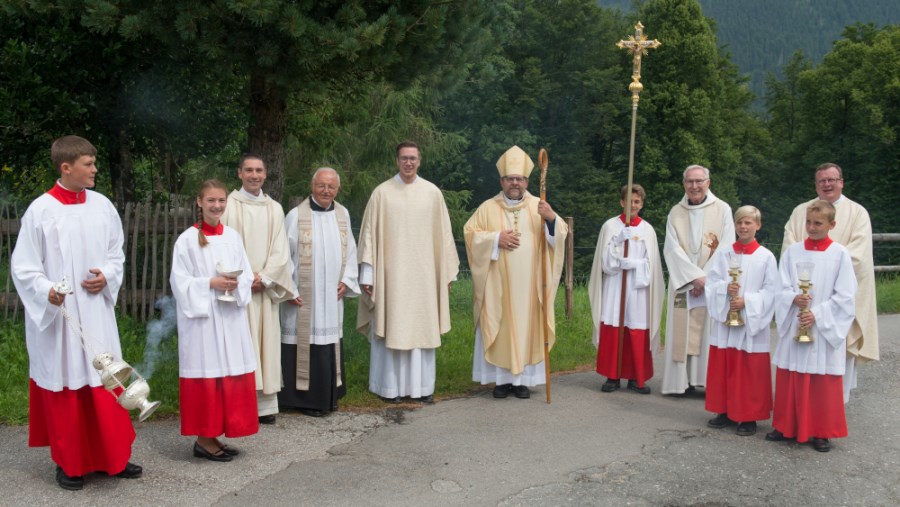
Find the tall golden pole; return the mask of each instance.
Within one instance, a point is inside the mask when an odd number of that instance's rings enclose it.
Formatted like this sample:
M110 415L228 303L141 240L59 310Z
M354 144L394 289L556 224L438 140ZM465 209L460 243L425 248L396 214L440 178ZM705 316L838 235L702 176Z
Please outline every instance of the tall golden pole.
M551 404L551 387L550 366L549 329L546 324L547 322L547 316L543 314L544 338L544 356L546 383L546 403ZM546 178L549 161L547 150L540 148L538 160L541 171L540 184L540 200L546 202ZM547 272L546 268L543 264L545 257L546 242L542 238L540 242L541 275L542 291L543 296L542 301L545 308L548 304L548 296ZM552 301L549 308L553 308Z
M627 188L625 196L625 210L626 226L630 226L631 220L634 158L636 138L636 124L639 98L639 94L644 89L640 81L641 75L641 57L648 54L647 49L659 47L660 42L655 39L651 41L647 39L643 33L643 26L639 21L635 26L635 34L627 40L621 40L617 43L617 47L626 49L633 54L633 66L632 81L629 86L632 96L632 114ZM619 315L617 377L621 380L625 329L624 323L625 313L625 306L627 291L627 272L622 270L622 289ZM629 242L625 241L623 257L627 258Z

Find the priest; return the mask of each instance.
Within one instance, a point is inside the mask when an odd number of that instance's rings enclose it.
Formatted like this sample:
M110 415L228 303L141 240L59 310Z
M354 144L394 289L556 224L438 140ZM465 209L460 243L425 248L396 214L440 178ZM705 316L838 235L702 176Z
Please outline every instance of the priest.
M535 164L519 146L513 146L502 155L497 163L502 191L494 197L482 203L464 227L465 242L472 275L474 297L475 341L473 363L473 380L482 384L494 384L493 397L504 398L511 392L518 398L530 398L530 387L546 383L543 347L546 339L552 348L555 338L554 302L565 254L565 239L568 233L567 225L556 214L548 203L527 192L528 178ZM547 284L546 291L542 289L542 282Z
M635 184L632 188L631 223L626 225L625 213L610 219L602 226L596 247L588 289L594 326L592 340L598 351L596 371L608 378L601 388L602 393L619 390L621 378L627 379L627 388L640 394L650 394L650 388L645 384L653 375L651 344L659 344L664 284L656 233L652 226L638 215L644 206L646 192L641 185ZM619 329L624 315L624 338L621 343L621 371L619 371ZM627 185L622 187L620 205L625 209L628 190ZM623 302L622 276L626 282ZM628 256L624 255L626 242L628 246Z
M51 458L56 464L56 482L65 490L81 490L84 484L84 475L98 471L125 478L136 478L142 476L142 467L129 463L135 433L128 413L104 387L91 362L96 354L107 352L122 360L122 355L114 309L124 272L123 232L120 218L113 204L104 196L88 189L95 186L96 166L96 149L90 142L78 136L64 136L51 145L51 160L61 175L53 187L31 203L23 216L10 267L11 276L25 309L25 330L29 364L29 447L49 446ZM64 318L61 308L62 304L78 326L83 326L85 337L79 336ZM66 278L72 289L71 293L57 292L56 286Z
M410 397L425 403L432 403L436 376L436 349L441 345L441 336L451 329L449 298L450 284L458 275L459 262L446 204L439 188L416 174L422 159L417 143L405 140L396 147L397 174L374 189L367 204L360 231L358 258L360 265L359 283L363 291L358 307L357 329L369 338L371 344L369 390L391 402L400 402L402 397Z
M843 386L845 403L849 402L851 389L857 386L857 364L879 360L878 333L872 234L872 228L868 212L865 208L842 194L844 182L841 168L835 163L824 163L817 167L814 178L818 198L832 203L836 209L835 226L829 235L832 240L846 247L850 254L854 271L859 287L855 301L856 307L855 318L847 336L847 358ZM785 228L782 253L793 243L802 242L807 236L804 226L807 208L817 199L796 206Z
M735 242L735 229L730 206L710 192L710 171L701 165L690 165L683 173L684 198L671 209L667 219L664 254L669 274L666 329L666 340L662 394L682 395L694 393L696 387L705 387L706 381L708 350L708 319L705 296L705 285L707 273L707 263L720 245L725 248Z
M221 219L222 223L236 230L241 236L253 270L252 299L247 311L257 359L256 379L259 422L265 424L274 424L278 411L277 393L281 388L281 335L279 315L279 303L293 298L296 291L292 277L289 251L284 229L284 214L281 205L261 190L266 178L266 169L263 160L255 154L244 154L240 160L236 174L242 183L241 189L232 191L229 196L225 212Z
M299 292L296 297L282 304L281 317L283 388L278 394L279 406L296 408L308 416L319 417L338 409L338 400L346 394L343 343L344 298L359 296L357 250L348 210L334 200L340 190L340 177L333 168L324 167L316 170L311 181L311 195L288 213L285 224L295 282Z

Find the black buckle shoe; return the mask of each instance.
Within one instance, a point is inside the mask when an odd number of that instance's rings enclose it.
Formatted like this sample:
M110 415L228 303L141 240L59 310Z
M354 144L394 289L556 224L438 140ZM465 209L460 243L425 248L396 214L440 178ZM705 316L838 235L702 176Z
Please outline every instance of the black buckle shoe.
M233 457L221 449L215 453L211 453L198 444L196 441L193 447L193 455L196 457L201 457L211 461L220 462L228 462L232 461Z
M530 398L530 391L528 387L523 385L512 386L512 391L515 396L520 399L526 399Z
M620 389L620 380L608 379L601 387L601 392L613 392Z
M270 415L259 416L259 423L262 424L271 425L275 424L276 420L276 415L274 414L268 414Z
M420 403L425 404L430 404L428 405L434 404L434 401L433 394L429 395L423 396L417 399Z
M313 409L302 408L298 410L303 414L307 416L319 418L317 417L323 417L325 414L325 412L321 410Z
M638 387L635 380L629 380L627 383L627 389L631 390L639 394L647 395L651 393L650 387L644 386Z
M786 439L782 432L774 430L766 434L765 440L770 441L782 441Z
M493 397L499 399L506 398L512 389L512 384L503 384L501 385L496 385L492 391Z
M138 478L142 476L142 467L138 465L128 462L126 465L124 470L115 475L116 477L128 479L133 479Z
M396 396L398 397L390 398L380 397L383 402L393 404L397 404L401 403L402 400L400 396Z
M69 476L65 474L61 467L57 466L56 473L56 480L61 488L72 491L82 490L84 486L84 480L82 476Z

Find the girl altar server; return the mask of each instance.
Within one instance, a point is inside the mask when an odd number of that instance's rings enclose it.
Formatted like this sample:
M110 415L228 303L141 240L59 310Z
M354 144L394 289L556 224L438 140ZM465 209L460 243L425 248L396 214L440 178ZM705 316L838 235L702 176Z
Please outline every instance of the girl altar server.
M217 438L222 435L232 438L256 434L258 427L255 374L256 362L245 306L250 302L253 273L241 239L236 231L219 223L227 202L226 187L219 180L206 180L201 184L197 199L200 221L181 234L175 244L170 282L177 305L179 356L181 435L198 436L193 448L193 455L215 461L231 461L238 452ZM226 301L219 298L230 294L233 300Z
M707 385L705 406L708 411L716 413L716 417L708 421L709 427L720 428L737 424L736 433L742 437L756 434L757 426L756 421L769 419L772 411L772 393L770 351L770 326L781 291L781 280L774 255L758 243L755 236L761 225L761 213L754 206L742 206L735 212L734 219L738 240L728 248L717 251L711 261L712 267L709 273L705 290L711 324ZM733 282L729 271L740 269L738 282Z

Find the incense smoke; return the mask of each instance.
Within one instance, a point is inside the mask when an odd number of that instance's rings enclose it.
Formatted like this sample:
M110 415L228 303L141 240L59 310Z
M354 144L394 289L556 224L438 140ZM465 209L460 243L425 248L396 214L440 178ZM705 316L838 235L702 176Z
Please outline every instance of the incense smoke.
M166 338L170 338L175 335L176 325L176 310L174 298L170 296L165 296L160 298L155 302L154 307L162 312L160 319L153 319L147 323L146 341L143 362L138 371L148 380L153 375L156 364L163 355L161 348L161 344Z

